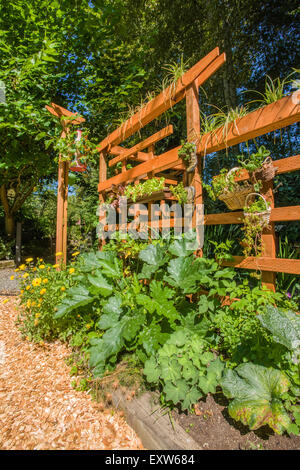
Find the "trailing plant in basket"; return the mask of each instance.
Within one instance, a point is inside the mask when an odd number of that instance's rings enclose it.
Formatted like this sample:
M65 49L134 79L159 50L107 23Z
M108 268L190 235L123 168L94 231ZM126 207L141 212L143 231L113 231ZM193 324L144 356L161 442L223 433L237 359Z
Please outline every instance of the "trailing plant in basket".
M180 204L184 204L188 202L188 193L184 186L182 182L181 182L176 185L177 186L170 185L169 188L172 193L179 203Z
M270 156L270 151L265 148L267 147L263 146L260 146L256 153L252 153L247 159L244 155L239 155L237 158L239 163L241 167L245 169L250 173L254 172L256 170L261 168L263 163L264 162L266 158Z
M162 178L153 178L149 179L142 183L127 185L125 190L124 195L130 199L134 202L139 198L143 196L150 195L156 192L163 191L165 184L165 178L161 177Z
M270 207L270 203L265 201L264 199L260 198L244 208L244 225L242 229L244 233L243 239L241 240L241 244L243 247L243 253L246 257L252 255L258 257L262 255L263 251L262 235L264 228L266 228L268 224L265 220L262 219L260 214L266 213L266 210Z
M203 187L207 190L208 194L213 201L215 201L225 194L228 193L239 191L243 185L235 181L235 177L237 176L239 169L230 172L224 168L220 172L220 174L213 178L211 185L205 184L204 182Z

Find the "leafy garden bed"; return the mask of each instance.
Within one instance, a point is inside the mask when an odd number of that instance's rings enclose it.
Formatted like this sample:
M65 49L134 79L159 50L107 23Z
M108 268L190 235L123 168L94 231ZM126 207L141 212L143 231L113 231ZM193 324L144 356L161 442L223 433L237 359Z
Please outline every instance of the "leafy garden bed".
M248 281L238 282L233 268L221 268L215 260L195 257L193 253L195 249L193 234L184 238L154 241L151 245L131 240L116 239L107 244L102 251L80 255L74 253L74 260L65 270L57 271L56 266L45 265L41 259L34 267L31 260L19 268L23 280L22 299L24 311L20 321L20 328L29 340L41 342L58 338L68 341L82 355L81 363L88 363L89 376L86 380L88 384L111 375L126 356L140 373L144 387L160 392L162 406L183 413L196 413L198 405L208 396L226 396L228 401L227 413L235 423L240 422L249 430L256 430L267 426L274 434L299 435L300 418L299 405L300 388L299 369L300 317L295 313L296 305L283 293L274 293L257 285L249 285Z

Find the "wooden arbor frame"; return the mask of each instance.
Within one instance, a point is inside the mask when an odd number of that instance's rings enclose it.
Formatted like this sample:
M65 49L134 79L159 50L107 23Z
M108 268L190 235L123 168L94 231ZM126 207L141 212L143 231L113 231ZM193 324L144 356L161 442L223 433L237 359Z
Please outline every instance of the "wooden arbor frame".
M151 177L168 169L172 169L183 173L183 181L188 182L184 164L178 155L181 145L158 156L154 155L154 144L173 132L173 127L169 126L129 149L118 145L180 101L185 98L186 103L187 136L189 141L198 141L197 153L199 162L192 176L192 184L196 190L196 203L203 203L201 181L202 157L298 122L300 117L300 104L294 102L290 95L278 101L260 108L239 119L227 126L206 134L200 137L200 114L198 94L198 89L226 60L225 54L220 54L217 47L196 64L179 79L175 85L165 90L149 102L139 111L97 145L100 153L99 186L98 186L100 202L104 202L104 194L114 185ZM245 269L262 270L262 280L264 285L273 290L275 289L275 272L282 272L300 274L300 260L286 259L276 259L274 223L278 221L291 221L300 220L300 206L295 206L275 208L272 184L263 186L262 192L266 199L271 202L272 211L270 228L263 230L263 241L265 248L263 257L257 258L250 258L235 257L233 262L223 264ZM204 217L204 225L231 224L240 224L243 220L243 212L227 212L223 214L209 214ZM278 174L300 170L300 154L276 161ZM114 177L107 179L107 165L112 166L122 161L122 172ZM126 171L126 160L135 160L140 164ZM246 180L250 176L244 171L238 180ZM107 155L115 157L108 161ZM148 148L147 153L141 151Z
M56 256L56 263L61 265L62 261L66 266L67 260L67 218L68 196L68 185L69 165L69 161L63 161L59 155L58 174L57 208L56 240L56 253L61 253ZM73 113L66 109L52 102L50 106L46 106L46 109L53 115L61 119L62 125L62 132L61 137L65 137L69 130L69 125L78 125L86 121L84 118L77 116L77 113ZM63 118L75 117L72 120L64 119Z

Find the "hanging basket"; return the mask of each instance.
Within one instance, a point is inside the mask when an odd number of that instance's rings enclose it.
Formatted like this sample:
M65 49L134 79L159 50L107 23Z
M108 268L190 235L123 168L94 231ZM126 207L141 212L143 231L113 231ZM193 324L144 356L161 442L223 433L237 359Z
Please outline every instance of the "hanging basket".
M87 165L83 163L80 162L80 160L76 159L70 163L70 171L77 172L85 172L87 169Z
M253 192L253 186L247 183L242 186L240 186L234 191L229 191L225 189L224 192L217 198L225 203L227 207L231 210L235 210L242 209L246 204L246 200L249 195ZM226 179L234 171L238 170L240 168L236 167L231 169L228 173Z
M251 213L244 210L244 217L248 217L246 218L251 222L256 225L259 221L260 226L263 228L267 227L270 221L271 208L268 205L266 200L261 194L257 193L251 193L246 197L245 206L247 207L249 197L252 196L253 199L255 195L256 196L260 196L265 202L266 210L264 211Z
M256 182L259 180L263 180L266 182L268 182L274 179L275 174L278 169L277 167L274 167L271 157L267 157L264 161L262 165L262 167L257 170L254 171L252 175L252 179Z

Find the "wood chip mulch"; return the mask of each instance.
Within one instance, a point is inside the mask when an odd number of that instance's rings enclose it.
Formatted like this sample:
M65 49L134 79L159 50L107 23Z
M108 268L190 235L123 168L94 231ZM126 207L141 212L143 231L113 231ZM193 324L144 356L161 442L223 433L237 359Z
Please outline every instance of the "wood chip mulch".
M119 412L108 409L102 410L100 404L93 401L89 393L76 391L71 386L70 368L64 361L71 353L70 349L64 344L57 342L43 346L34 344L22 339L15 322L17 318L18 299L1 296L0 301L0 450L92 450L143 449L141 442L135 433L127 424ZM5 298L10 300L3 305Z

